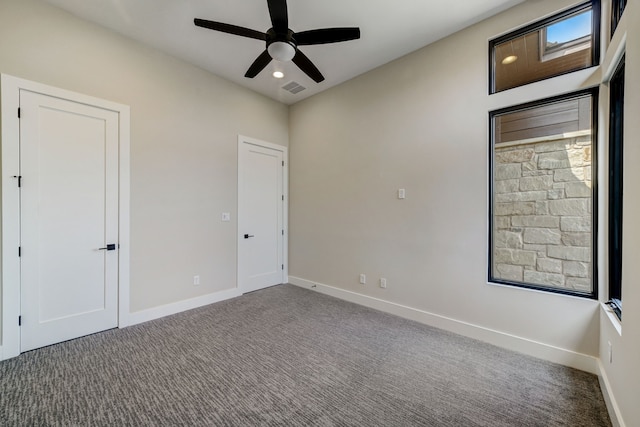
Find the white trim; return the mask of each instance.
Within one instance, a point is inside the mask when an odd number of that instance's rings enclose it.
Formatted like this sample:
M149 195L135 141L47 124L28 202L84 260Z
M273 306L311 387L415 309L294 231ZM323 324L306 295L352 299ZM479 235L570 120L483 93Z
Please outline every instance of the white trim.
M242 294L238 289L234 288L228 290L220 291L205 295L160 306L129 314L129 325L134 325L157 319L204 306L241 296Z
M238 157L237 172L238 170L237 185L238 192L237 197L237 228L236 233L237 237L236 256L237 265L236 266L236 288L240 289L241 266L239 250L241 242L240 231L240 210L241 190L242 186L240 170L240 150L243 143L250 144L282 152L284 162L283 175L283 193L284 197L283 212L283 223L284 235L282 245L282 258L284 266L282 274L282 283L288 283L288 225L289 197L288 193L289 187L289 163L288 148L284 146L241 135L238 135L237 151Z
M289 163L288 150L285 148L283 152L283 157L285 164L283 170L283 193L285 200L283 207L283 227L284 231L283 244L283 261L284 265L283 276L283 283L288 283L288 242L289 238L288 227L289 201L289 196L288 192L289 188Z
M2 169L2 274L2 336L3 358L17 357L20 353L20 330L18 324L18 317L20 313L20 261L17 255L17 249L20 244L20 230L18 225L20 221L20 197L17 185L13 176L20 175L19 162L19 121L17 115L19 105L19 93L20 83L15 78L2 74L0 78L0 87L2 123Z
M120 146L119 147L119 248L118 252L119 260L119 270L118 325L121 329L129 325L130 305L130 107L123 105L119 115Z
M538 101L557 96L567 94L571 94L580 90L598 87L599 83L598 79L594 80L594 67L580 70L543 80L495 93L487 97L487 103L486 107L488 112L496 110Z
M606 68L603 68L602 77L602 83L606 84L608 85L620 63L620 61L626 52L627 50L627 34L625 31L622 36L613 54L609 55L610 50L607 51L607 57L608 63L606 63Z
M612 390L611 386L601 359L598 359L598 377L600 386L612 424L615 427L624 427L626 426L623 420L620 409L611 390Z
M598 374L597 358L587 355L498 331L406 306L319 283L296 277L290 277L288 282L294 285L339 298L351 302L379 310L428 325L442 329L535 357L595 374Z
M130 192L130 108L124 105L26 80L3 74L0 77L1 92L0 96L2 120L2 169L2 226L2 346L3 350L0 359L15 357L20 354L20 330L17 320L20 313L20 261L17 255L17 249L20 244L19 224L20 220L20 195L13 176L20 174L19 147L19 121L17 114L20 103L20 90L26 90L101 108L119 113L119 245L119 327L126 327L129 307L130 284L129 280L130 264L129 234Z
M618 336L622 336L622 325L620 320L611 308L603 302L600 302L601 309L605 316L607 317L618 334Z

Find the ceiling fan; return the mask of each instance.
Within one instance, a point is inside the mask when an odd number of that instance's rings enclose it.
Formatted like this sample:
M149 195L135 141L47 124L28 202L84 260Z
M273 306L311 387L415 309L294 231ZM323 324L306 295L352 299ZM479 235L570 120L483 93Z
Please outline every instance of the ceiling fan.
M258 74L274 59L281 61L292 61L305 73L318 84L324 80L324 76L305 54L299 50L297 46L325 44L360 39L360 29L356 27L340 28L328 28L305 31L294 33L288 26L288 16L286 0L267 0L272 26L266 33L234 25L195 18L194 22L197 26L240 36L266 41L266 49L253 63L246 72L245 77L253 78Z

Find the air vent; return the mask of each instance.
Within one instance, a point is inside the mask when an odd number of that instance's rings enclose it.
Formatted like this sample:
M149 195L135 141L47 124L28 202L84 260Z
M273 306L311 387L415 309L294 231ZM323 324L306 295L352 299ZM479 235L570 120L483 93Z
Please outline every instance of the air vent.
M292 93L292 94L296 94L306 89L305 87L294 81L291 81L282 87L283 89L288 91Z

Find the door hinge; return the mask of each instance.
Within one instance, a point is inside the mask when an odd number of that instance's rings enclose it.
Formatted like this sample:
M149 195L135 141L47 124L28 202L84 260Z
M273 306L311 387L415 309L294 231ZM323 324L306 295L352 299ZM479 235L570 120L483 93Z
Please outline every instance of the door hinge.
M284 237L284 230L281 230L281 233Z
M19 106L18 111L18 118L21 118L21 109Z
M21 326L21 314L18 318L18 325Z
M18 251L18 256L21 257L21 246L19 246Z
M282 270L284 270L284 264L282 264Z
M284 201L284 195L282 195L282 201Z
M285 163L286 162L282 161L282 165L284 168Z

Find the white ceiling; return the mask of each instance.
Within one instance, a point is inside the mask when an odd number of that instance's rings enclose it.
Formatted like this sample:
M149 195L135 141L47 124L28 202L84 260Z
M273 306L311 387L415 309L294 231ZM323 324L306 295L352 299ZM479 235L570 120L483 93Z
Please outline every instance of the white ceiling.
M254 79L245 78L244 74L254 60L265 48L264 42L196 27L192 22L195 17L246 27L263 32L271 27L266 0L44 0L76 15L144 43L281 102L291 104L343 82L418 49L470 25L504 10L525 0L458 0L454 1L428 0L288 0L289 27L295 32L319 28L356 26L361 28L361 39L342 43L313 46L304 46L300 48L315 64L327 79L317 85L293 64L274 61ZM294 96L280 87L293 80L308 88ZM271 76L276 69L285 72L285 78L279 81Z

